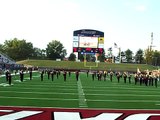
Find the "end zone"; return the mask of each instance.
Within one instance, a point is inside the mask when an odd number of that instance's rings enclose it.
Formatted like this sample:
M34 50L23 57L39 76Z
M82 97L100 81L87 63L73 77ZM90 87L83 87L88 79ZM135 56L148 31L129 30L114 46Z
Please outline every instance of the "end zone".
M25 120L159 120L160 118L160 110L116 110L110 109L112 110L96 109L78 109L63 108L65 109L59 108L42 108L18 107L0 107L0 120L18 120L16 119Z

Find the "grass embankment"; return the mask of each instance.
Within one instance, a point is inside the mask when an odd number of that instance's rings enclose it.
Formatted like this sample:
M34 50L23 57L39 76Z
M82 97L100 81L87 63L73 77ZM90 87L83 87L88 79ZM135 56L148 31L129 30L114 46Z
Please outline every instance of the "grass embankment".
M88 63L87 61L87 67L84 66L84 62L78 62L66 61L62 61L46 60L22 60L24 61L20 61L16 63L21 64L41 67L52 67L56 69L83 69L100 70L111 70L109 69L116 71L136 71L138 67L141 71L148 70L146 69L150 70L157 69L153 66L144 64L136 64L120 63L122 64L108 63L102 62L98 63L98 67L88 67L91 66L96 66L96 63Z

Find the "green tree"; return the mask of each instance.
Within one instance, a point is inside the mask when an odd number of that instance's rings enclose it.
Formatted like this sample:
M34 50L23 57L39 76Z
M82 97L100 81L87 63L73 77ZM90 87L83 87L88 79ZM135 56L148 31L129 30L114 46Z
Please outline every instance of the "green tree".
M38 59L42 59L46 58L46 50L38 48L35 47L34 49L33 58Z
M5 52L4 49L4 45L2 44L0 44L0 54L1 52L4 53Z
M132 62L132 59L133 55L132 57L133 53L130 49L127 49L125 52L125 54L127 62Z
M106 58L105 57L105 52L101 53L103 54L99 54L98 59L100 62L104 62Z
M80 53L78 53L79 58L78 59L83 62L84 60L84 55Z
M76 59L76 55L73 53L71 53L69 57L69 61L75 61Z
M136 52L135 59L136 63L142 64L140 63L142 63L144 59L143 54L144 54L142 49L140 49Z
M19 60L26 59L33 56L34 50L33 51L33 46L31 42L26 42L26 40L19 40L16 38L12 39L14 40L6 40L4 43L4 49L6 54L10 57L15 60Z
M66 49L64 49L64 47L62 43L59 42L61 41L53 40L47 45L46 52L46 54L49 59L53 59L54 60L58 59L62 59L66 56L67 52L66 54Z
M160 51L157 51L157 50L153 52L152 63L152 65L156 66L160 66Z
M145 51L145 55L144 53L146 64L150 64L151 65L152 64L152 60L154 51L152 49L151 50L149 46Z

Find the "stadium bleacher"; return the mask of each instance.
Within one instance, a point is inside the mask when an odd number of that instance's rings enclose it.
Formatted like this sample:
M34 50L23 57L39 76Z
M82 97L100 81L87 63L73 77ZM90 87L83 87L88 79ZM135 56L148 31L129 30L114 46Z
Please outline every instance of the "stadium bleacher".
M17 62L5 54L1 52L0 53L0 71L3 71L7 69L13 69L18 67L19 65L15 63Z

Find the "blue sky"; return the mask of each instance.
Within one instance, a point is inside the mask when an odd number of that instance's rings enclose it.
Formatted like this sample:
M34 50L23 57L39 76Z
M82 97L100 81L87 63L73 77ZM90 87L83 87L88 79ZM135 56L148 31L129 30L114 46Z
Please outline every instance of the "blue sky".
M140 48L144 50L150 45L151 41L151 32L153 32L153 41L154 49L160 50L160 6L159 8L160 2L159 0L0 0L0 43L3 44L5 40L9 40L15 38L24 39L28 42L32 42L34 47L37 47L43 49L47 48L47 44L53 40L59 40L64 46L67 50L67 52L69 55L72 51L73 31L81 29L93 29L103 31L105 34L105 49L107 49L114 46L114 43L117 43L118 47L121 47L122 51L129 49L135 52ZM116 49L113 50L116 51Z

